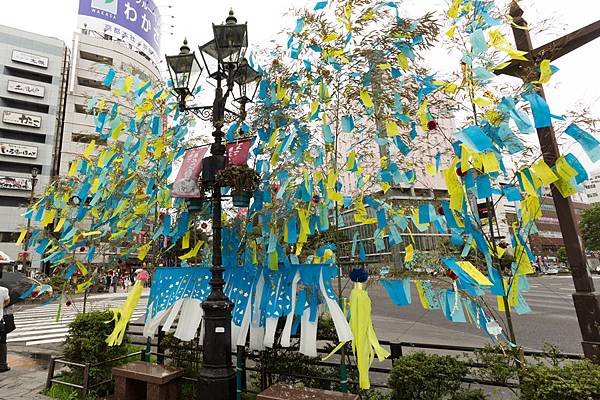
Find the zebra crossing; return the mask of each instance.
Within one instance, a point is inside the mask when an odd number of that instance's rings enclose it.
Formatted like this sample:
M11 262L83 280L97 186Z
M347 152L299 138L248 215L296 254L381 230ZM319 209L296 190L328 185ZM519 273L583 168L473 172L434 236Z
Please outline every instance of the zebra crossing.
M57 321L59 305L55 302L26 309L14 313L16 329L7 336L7 344L28 346L61 344L65 340L69 330L68 326L83 310L83 299L74 299L72 304L68 306L63 304L61 310L60 317ZM103 294L89 297L86 306L86 312L95 311L102 311L112 308L120 307L125 300L125 296ZM144 319L147 297L147 292L138 303L131 320L133 322L140 322Z

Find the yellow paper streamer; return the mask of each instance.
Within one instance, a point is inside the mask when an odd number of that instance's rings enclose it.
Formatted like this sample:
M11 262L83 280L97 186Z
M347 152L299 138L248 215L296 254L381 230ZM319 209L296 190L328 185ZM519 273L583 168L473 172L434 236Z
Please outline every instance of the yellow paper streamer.
M471 262L467 261L457 261L457 264L478 284L482 286L492 286L492 282L475 267Z
M86 148L83 153L83 155L85 158L89 158L94 149L96 144L95 140L92 140Z
M134 284L130 293L120 309L110 309L113 313L113 321L115 321L115 326L113 332L106 338L106 343L110 346L120 345L122 342L127 329L127 325L130 320L142 294L143 288L142 281L137 280ZM111 321L107 321L108 324Z
M488 152L490 153L486 153L482 154L482 161L485 172L488 173L496 172L500 171L500 165L497 158L495 153L493 152Z
M414 258L414 248L412 244L408 244L405 248L405 253L404 262L411 262Z
M543 183L543 184L548 185L558 180L558 177L554 173L551 168L547 165L543 159L539 159L532 167L533 170Z
M381 363L391 354L380 345L372 323L372 317L371 300L363 287L363 283L355 283L349 299L350 309L350 318L349 323L353 336L352 344L353 352L356 358L359 375L359 385L361 389L370 389L369 370L376 355ZM322 359L326 360L344 346L345 342L338 345L329 355Z
M68 173L69 178L70 177L74 176L77 168L78 162L76 161L71 161L70 166Z
M190 231L188 230L184 235L182 241L182 249L184 250L189 248L190 236Z
M188 259L196 256L199 250L202 246L204 243L204 241L200 241L202 240L198 241L192 250L191 250L187 253L181 256L179 256L179 259L183 260L187 260Z
M152 243L147 243L139 248L137 257L142 261L144 260L146 256L150 249Z
M18 239L15 244L16 246L20 246L25 238L27 234L27 229L23 229L20 234L18 238Z
M374 107L374 104L367 90L365 89L364 89L360 91L360 97L365 107L370 108Z
M57 211L56 209L46 209L42 220L40 224L43 227L47 226L47 225L53 221Z
M400 132L398 125L393 121L388 121L386 124L386 129L388 137L393 137L399 134Z
M415 280L414 282L423 308L425 309L429 309L429 303L426 296L425 295L421 280Z
M76 289L76 293L81 293L86 290L86 289L92 285L92 279L89 279L89 280L78 285L77 285Z
M552 70L550 66L550 64L551 60L547 59L545 59L541 61L539 65L540 69L540 76L539 80L535 81L532 81L532 83L541 84L545 84L549 82L552 75Z

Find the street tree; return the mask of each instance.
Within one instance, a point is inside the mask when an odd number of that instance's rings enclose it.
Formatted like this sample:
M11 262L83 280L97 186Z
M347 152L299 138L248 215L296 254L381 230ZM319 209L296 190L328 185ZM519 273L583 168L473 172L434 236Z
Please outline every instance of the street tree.
M580 224L581 235L587 250L594 251L600 251L600 203L597 203L583 212Z

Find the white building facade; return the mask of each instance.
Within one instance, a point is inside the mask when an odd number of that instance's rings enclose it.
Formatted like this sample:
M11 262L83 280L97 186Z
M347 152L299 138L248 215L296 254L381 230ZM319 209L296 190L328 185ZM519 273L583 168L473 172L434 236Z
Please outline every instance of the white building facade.
M124 42L113 40L112 36L102 35L86 29L74 34L73 53L69 83L65 123L65 133L63 139L60 160L60 174L67 174L71 162L81 155L91 140L96 140L96 144L101 144L95 131L95 123L93 113L88 107L88 101L94 98L99 100L105 99L107 105L117 100L123 113L133 112L133 106L122 97L118 98L111 93L110 88L103 85L104 76L109 68L129 74L144 82L149 80L156 82L161 80L161 74L156 65L145 55L137 51L131 46Z
M10 260L17 260L19 252L24 252L23 247L14 245L20 233L26 226L27 221L22 215L33 198L44 191L52 177L58 173L58 167L55 163L56 155L60 152L67 73L68 73L69 53L64 43L60 40L0 25L0 251L6 254ZM32 265L35 269L39 264L39 256L30 249ZM32 171L34 167L38 172L35 188L32 192Z
M590 179L585 183L585 194L587 198L587 202L591 204L600 203L600 171L590 175Z

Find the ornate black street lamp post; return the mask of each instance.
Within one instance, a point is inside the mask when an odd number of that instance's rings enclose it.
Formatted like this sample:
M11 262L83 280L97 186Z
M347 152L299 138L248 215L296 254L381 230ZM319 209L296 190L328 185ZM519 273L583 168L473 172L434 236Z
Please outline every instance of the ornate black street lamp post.
M231 356L231 314L232 304L223 291L224 285L222 259L221 220L221 187L215 179L217 172L223 169L226 163L223 124L238 119L243 120L246 114L245 105L253 99L247 96L247 87L260 79L260 75L250 67L244 58L244 54L247 47L247 25L238 23L231 10L224 25L213 25L214 39L199 48L209 77L216 81L215 96L212 106L188 106L186 100L192 97L202 69L194 53L190 51L186 40L180 50L180 54L166 57L173 88L178 98L179 109L184 112L191 112L203 120L212 121L214 142L210 145L211 155L203 160L202 177L203 187L212 187L212 222L213 236L211 292L202 305L204 312L204 332L202 368L199 373L199 398L210 400L233 400L236 396L236 379ZM234 99L240 104L238 113L226 108L226 102L236 84L240 87L240 96ZM206 55L218 63L212 72L209 68Z

